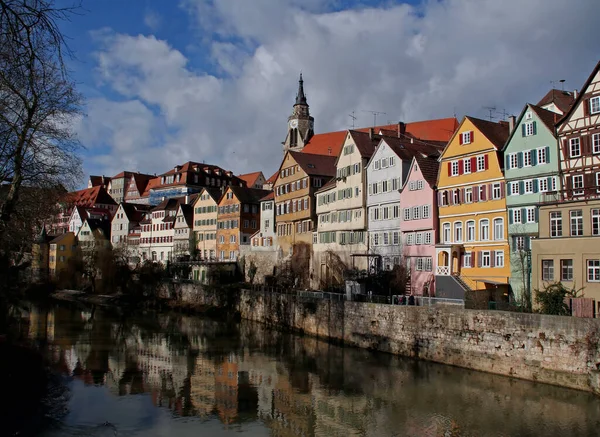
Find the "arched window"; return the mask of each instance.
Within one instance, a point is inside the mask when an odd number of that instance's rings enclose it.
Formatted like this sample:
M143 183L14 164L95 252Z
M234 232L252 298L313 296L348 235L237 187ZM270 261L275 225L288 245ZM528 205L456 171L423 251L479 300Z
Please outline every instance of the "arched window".
M494 224L494 240L503 240L504 238L504 222L503 218L495 218L493 222Z
M475 241L475 222L474 220L470 220L466 222L466 241L470 242Z
M479 240L481 241L485 241L490 239L489 224L489 220L487 219L481 219L479 223L480 227L479 234Z
M463 240L463 226L462 222L455 222L454 225L454 242L461 243Z
M444 243L450 243L451 241L451 227L450 223L444 223L443 226L443 239Z

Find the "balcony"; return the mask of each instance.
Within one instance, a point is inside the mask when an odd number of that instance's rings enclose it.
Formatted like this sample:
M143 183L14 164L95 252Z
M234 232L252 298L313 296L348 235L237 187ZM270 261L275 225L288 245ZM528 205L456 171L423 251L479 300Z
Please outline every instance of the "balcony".
M565 189L557 191L553 191L540 194L539 205L557 203L581 201L600 199L600 186L595 186L578 189Z

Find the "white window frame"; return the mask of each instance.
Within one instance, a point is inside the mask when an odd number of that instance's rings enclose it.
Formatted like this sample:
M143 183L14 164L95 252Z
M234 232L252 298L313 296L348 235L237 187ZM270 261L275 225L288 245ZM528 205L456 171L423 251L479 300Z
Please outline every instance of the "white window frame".
M513 195L519 195L520 193L520 185L518 181L514 181L516 182L510 182L511 190L510 194Z
M430 205L423 205L422 208L422 217L423 219L427 219L430 218Z
M588 259L586 263L587 271L587 282L600 282L600 260Z
M575 137L577 138L573 138L569 139L569 157L572 158L580 157L581 155L581 146L580 137Z
M591 209L591 235L596 236L600 235L600 209Z
M600 153L600 133L594 133L596 134L592 134L592 141L591 139L592 147L592 151L595 155L596 154Z
M523 152L523 166L526 167L531 167L532 165L532 151L530 150L528 150Z
M452 161L451 164L451 176L458 176L459 174L459 162L457 161Z
M494 218L493 223L494 240L497 241L504 240L504 222L503 218Z
M576 210L569 210L570 224L570 237L577 236L584 236L584 221L583 212L580 208Z
M465 203L473 203L473 191L472 187L467 187L469 188L465 188L465 192L464 199Z
M470 174L471 172L471 159L469 158L465 158L463 161L463 173L466 174Z
M572 178L572 183L573 195L583 195L585 186L584 185L584 176L582 175L573 175Z
M527 207L526 210L526 223L535 223L535 215L536 207Z
M485 155L480 155L476 157L477 172L484 171L485 169Z
M554 260L552 259L542 259L542 264L541 273L542 281L548 282L549 281L554 281L555 274L554 269Z
M490 239L490 228L489 219L482 219L480 220L479 221L479 241L489 241ZM484 238L485 235L488 238ZM485 233L484 231L485 228Z
M538 181L538 191L541 192L548 192L548 179L546 178L539 178Z
M537 149L537 164L535 165L540 165L545 164L548 162L547 159L547 153L546 147L542 147Z
M516 153L511 153L513 154L509 154L509 169L513 169L518 168L518 154Z
M431 245L432 241L432 232L429 231L424 233L424 244L427 245Z
M471 268L472 266L472 252L465 252L463 258L463 267Z
M417 190L422 190L424 187L424 181L422 180L418 180L417 183Z
M405 221L407 221L411 220L411 208L409 207L405 208L404 207L404 212L403 216Z
M496 250L495 253L495 264L494 262L495 267L504 267L505 258L504 257L504 251L502 250Z
M534 133L534 127L533 129L534 124L532 120L531 122L524 123L524 130L525 136L532 136Z
M452 234L451 225L451 224L447 222L442 224L442 232L443 242L446 243L451 243Z
M533 180L531 179L530 179L522 181L524 182L524 193L522 194L533 194Z
M563 233L562 220L562 211L550 211L550 236L553 238L557 238L562 237Z
M468 132L463 132L461 133L462 139L462 145L464 145L471 144L472 140L472 131L466 131Z
M501 183L493 183L492 186L492 200L497 200L501 198Z
M491 251L487 250L485 251L481 251L481 267L484 268L490 268L491 266Z
M592 97L589 102L590 108L590 114L595 114L600 113L600 96L595 96L597 97Z
M462 243L463 241L463 226L462 222L458 221L454 223L454 232L453 239L454 237L454 242L458 243Z
M466 240L467 242L471 242L476 240L475 221L473 220L468 220L466 223Z

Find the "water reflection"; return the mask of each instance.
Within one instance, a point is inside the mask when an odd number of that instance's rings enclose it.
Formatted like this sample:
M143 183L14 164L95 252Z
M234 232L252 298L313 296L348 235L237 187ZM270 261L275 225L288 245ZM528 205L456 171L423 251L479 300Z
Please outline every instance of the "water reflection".
M119 317L99 310L91 311L74 306L59 306L44 310L34 307L23 315L20 327L22 333L45 349L54 369L67 378L71 395L67 412L59 429L51 430L46 435L216 435L242 432L247 435L296 436L472 436L598 435L600 427L600 399L589 394L428 363L424 363L332 345L325 342L264 329L261 325L248 323L228 324L195 317L149 314L143 317Z

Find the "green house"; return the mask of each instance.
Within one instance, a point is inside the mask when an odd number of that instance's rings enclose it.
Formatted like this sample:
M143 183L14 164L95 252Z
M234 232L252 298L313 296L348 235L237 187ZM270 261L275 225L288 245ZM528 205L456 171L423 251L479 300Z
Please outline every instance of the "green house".
M504 172L506 183L508 218L508 228L510 248L511 278L510 283L515 301L520 304L528 296L525 292L529 289L528 262L532 239L538 236L538 204L543 194L560 190L558 143L555 134L555 124L561 115L528 103L521 113L503 149L504 163Z

